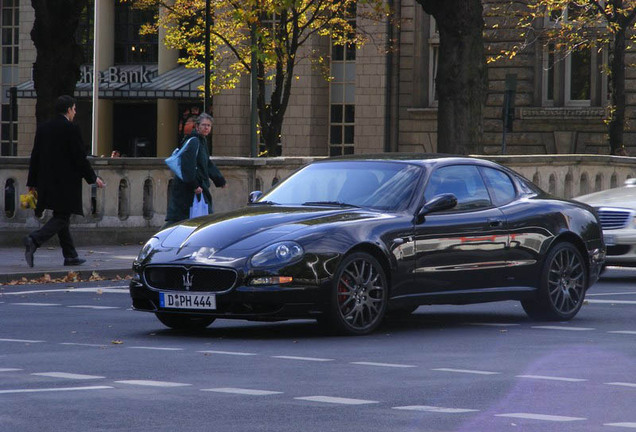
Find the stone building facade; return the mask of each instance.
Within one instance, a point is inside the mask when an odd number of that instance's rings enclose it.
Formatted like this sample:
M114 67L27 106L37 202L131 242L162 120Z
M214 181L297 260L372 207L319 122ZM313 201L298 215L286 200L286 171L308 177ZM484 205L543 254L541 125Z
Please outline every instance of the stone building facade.
M401 24L365 22L359 18L357 25L364 27L371 37L371 42L352 53L331 45L327 38L316 38L307 49L318 49L331 55L330 82L308 63L299 66L283 127L281 146L282 156L321 156L386 152L436 152L437 106L434 82L439 41L434 21L415 0L393 0L394 19ZM484 113L483 154L494 155L503 153L502 108L507 77L516 79L515 116L513 130L505 134L505 154L609 153L606 134L607 77L602 66L607 63L607 53L594 51L587 54L557 58L549 45L536 44L511 60L502 60L488 65L488 96ZM152 150L143 156L166 156L177 143L183 107L199 105L200 99L192 89L202 82L201 76L179 83L191 90L160 88L161 78L167 73L178 74L177 54L163 48L159 41L153 63L138 63L153 68L153 92L141 93L131 85L110 97L100 88L98 155L109 154L112 148L131 148L129 143L118 142L118 135L136 141L134 133L119 135L115 132L134 127L115 113L126 104L142 105L153 119ZM35 128L33 93L28 91L35 51L29 34L35 17L29 0L3 0L2 127L2 155L29 155ZM212 143L214 156L250 156L250 101L249 80L247 76L236 89L213 96L214 125ZM117 26L117 8L123 7L117 0L100 0L106 24L102 28L103 55L100 70L121 66L115 60L113 44ZM505 18L487 18L487 44L499 48L514 40L515 23ZM9 137L8 100L7 89L15 85L19 90L16 133ZM628 119L632 117L636 102L633 95L636 88L634 69L627 70ZM83 111L90 111L90 90L79 96ZM628 149L636 144L636 135L628 128L624 142ZM18 47L19 62L4 56L5 49ZM88 114L83 121L85 140L90 141L90 118ZM9 25L17 36L17 41L3 38ZM488 0L483 3L486 11L501 0ZM7 14L15 15L19 12L19 21L4 20ZM387 51L388 39L396 41L396 49ZM179 90L176 96L167 96L163 90Z

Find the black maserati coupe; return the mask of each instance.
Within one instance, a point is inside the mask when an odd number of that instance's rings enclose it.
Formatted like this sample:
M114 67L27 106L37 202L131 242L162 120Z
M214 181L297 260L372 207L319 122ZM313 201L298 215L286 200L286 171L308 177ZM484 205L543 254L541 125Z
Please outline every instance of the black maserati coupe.
M597 281L606 253L599 221L591 206L552 197L518 174L496 163L476 158L425 156L411 159L351 158L327 159L304 166L267 193L252 192L248 206L235 211L186 220L158 232L144 246L133 265L135 276L129 285L134 310L153 312L166 327L185 330L205 328L218 318L270 321L312 317L340 334L363 335L375 330L387 314L409 314L421 305L475 303L517 299L532 319L565 321L574 317L582 306L587 289Z

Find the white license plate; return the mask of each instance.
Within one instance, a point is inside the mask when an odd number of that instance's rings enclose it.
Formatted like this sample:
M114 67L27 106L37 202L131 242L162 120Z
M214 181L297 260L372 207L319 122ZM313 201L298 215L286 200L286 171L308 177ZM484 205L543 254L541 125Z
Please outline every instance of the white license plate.
M604 235L604 242L606 246L614 246L615 244L615 236L613 235Z
M203 294L185 293L181 292L177 293L160 292L160 308L181 309L195 309L216 310L216 298L214 294Z

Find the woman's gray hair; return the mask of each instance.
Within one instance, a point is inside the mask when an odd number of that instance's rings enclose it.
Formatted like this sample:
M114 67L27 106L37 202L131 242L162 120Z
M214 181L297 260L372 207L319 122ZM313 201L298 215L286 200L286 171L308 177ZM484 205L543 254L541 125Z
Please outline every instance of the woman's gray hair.
M213 117L210 115L206 113L201 113L196 120L196 124L198 125L204 120L209 120L212 125L213 121Z

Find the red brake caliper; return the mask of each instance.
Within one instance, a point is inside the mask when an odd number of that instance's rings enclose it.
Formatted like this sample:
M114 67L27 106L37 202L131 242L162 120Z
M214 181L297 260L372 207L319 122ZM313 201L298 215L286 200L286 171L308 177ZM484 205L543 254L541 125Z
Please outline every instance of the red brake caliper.
M349 291L345 285L344 284L341 277L341 279L338 285L338 302L339 304L343 304L347 299L348 298L347 294Z

